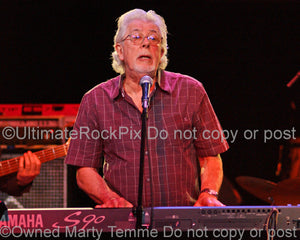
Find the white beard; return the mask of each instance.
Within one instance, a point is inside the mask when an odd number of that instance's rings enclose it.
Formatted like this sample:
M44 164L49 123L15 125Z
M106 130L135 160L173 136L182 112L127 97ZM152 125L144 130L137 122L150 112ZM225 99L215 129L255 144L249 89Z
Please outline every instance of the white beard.
M155 66L143 67L145 66L141 67L143 66L135 66L134 70L139 73L143 74L148 75L153 78L156 74L157 68L156 70Z

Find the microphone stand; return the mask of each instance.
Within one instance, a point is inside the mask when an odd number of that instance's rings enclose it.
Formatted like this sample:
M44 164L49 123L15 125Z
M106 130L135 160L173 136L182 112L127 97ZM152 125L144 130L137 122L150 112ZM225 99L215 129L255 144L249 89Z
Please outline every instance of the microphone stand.
M138 204L136 210L137 221L136 222L136 229L142 229L143 217L144 212L143 211L142 201L143 193L143 188L144 168L144 163L145 149L145 145L147 137L146 127L146 123L148 116L148 108L143 106L142 119L141 139L140 156L140 163L139 178L138 197Z
M141 78L140 83L143 92L142 95L142 107L143 109L141 117L142 117L141 141L140 154L140 163L139 176L138 197L138 202L136 210L137 221L136 222L136 229L142 229L143 219L143 215L144 215L142 203L143 197L143 190L144 168L145 148L145 144L147 139L147 135L146 122L148 117L149 97L150 89L153 83L153 79L149 76L145 75L145 76Z

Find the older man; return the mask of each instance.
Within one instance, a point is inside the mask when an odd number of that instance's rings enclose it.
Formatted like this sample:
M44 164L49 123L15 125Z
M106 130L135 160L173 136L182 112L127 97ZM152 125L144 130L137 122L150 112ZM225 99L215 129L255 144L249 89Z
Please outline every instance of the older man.
M143 110L141 102L142 94L140 79L146 75L150 76L154 82L150 90L150 105L148 111L148 137L145 153L145 160L143 198L143 206L223 206L217 199L217 193L221 185L223 175L222 162L219 154L229 149L227 143L222 137L222 130L205 91L201 83L189 76L165 71L167 63L167 29L164 19L153 11L146 12L140 9L135 9L126 13L119 18L117 31L114 40L113 67L119 76L98 85L84 95L80 107L74 128L74 133L65 163L77 166L77 184L83 190L98 204L102 207L131 207L137 205L139 177L140 147L141 114ZM212 132L219 133L220 137L211 137ZM97 171L103 167L103 178Z

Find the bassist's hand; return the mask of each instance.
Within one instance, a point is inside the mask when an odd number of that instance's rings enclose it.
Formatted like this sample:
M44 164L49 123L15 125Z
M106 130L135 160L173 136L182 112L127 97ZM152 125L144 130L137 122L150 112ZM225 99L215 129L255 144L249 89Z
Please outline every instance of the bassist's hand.
M17 181L20 186L24 186L32 182L37 175L39 175L40 171L41 163L37 156L30 151L29 151L26 153L21 157L20 157L18 173L17 174Z

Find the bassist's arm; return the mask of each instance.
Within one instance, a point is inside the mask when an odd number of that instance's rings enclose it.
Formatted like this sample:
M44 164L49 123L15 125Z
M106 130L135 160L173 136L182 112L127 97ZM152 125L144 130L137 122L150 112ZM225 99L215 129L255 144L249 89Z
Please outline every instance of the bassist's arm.
M23 186L20 186L17 182L17 173L13 173L13 174L8 175L0 178L0 191L7 193L10 195L16 196L20 196L24 193L29 191L31 187L32 183L32 182L27 185Z

